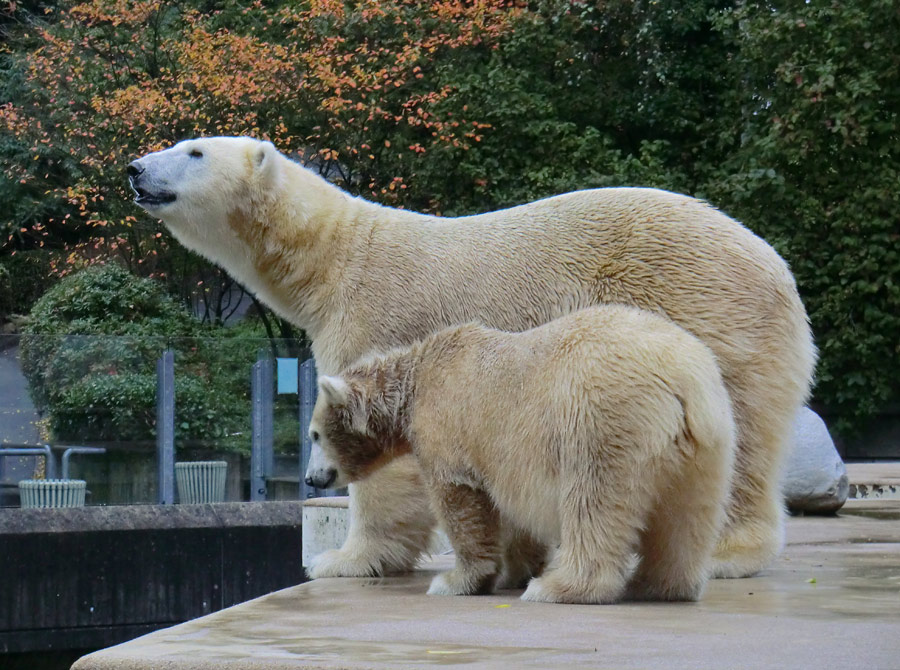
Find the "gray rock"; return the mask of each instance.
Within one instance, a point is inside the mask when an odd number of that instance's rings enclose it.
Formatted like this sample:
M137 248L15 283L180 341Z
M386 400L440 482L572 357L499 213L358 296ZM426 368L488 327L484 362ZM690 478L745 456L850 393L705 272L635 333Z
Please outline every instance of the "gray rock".
M835 448L834 443L823 420L811 409L803 407L795 418L792 444L789 449L782 488L788 508L793 512L826 514L835 512L846 502L849 492L849 483L845 466Z

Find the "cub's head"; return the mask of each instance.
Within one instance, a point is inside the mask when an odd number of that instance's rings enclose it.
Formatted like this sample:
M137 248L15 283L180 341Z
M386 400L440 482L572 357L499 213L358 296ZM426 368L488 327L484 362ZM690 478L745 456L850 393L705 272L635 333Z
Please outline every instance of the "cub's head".
M312 447L305 480L308 485L320 488L339 488L367 476L407 449L398 448L396 436L384 422L377 419L379 411L370 397L365 380L349 378L321 376L318 382L318 395L309 428Z
M151 214L163 220L181 243L217 262L226 264L230 259L228 244L239 244L229 226L230 217L241 216L264 194L272 191L279 179L281 156L271 143L244 137L212 137L183 141L168 149L146 155L132 162L127 169L130 184L136 196L134 201Z

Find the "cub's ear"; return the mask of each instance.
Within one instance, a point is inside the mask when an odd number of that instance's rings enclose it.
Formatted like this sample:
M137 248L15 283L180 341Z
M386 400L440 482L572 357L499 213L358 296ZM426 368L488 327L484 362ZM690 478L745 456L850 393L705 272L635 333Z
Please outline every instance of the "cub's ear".
M277 172L277 165L278 151L271 142L265 141L261 141L253 150L253 167L261 182L266 183L271 182L274 178Z
M321 376L318 380L318 386L319 392L330 405L346 405L349 395L350 388L345 381L339 377L333 376Z

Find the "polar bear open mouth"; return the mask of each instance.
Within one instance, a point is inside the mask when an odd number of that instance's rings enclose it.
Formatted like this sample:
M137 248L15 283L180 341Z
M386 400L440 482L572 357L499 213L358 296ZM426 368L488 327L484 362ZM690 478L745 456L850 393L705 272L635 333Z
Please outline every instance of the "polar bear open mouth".
M175 193L164 191L157 193L152 193L141 187L135 186L133 178L130 183L132 189L136 195L134 202L143 207L155 207L170 203L175 201L177 197Z

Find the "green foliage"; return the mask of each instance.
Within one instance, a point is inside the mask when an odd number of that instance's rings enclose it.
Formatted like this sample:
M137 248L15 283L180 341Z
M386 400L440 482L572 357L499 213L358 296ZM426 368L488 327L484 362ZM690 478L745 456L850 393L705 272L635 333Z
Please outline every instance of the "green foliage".
M89 268L65 278L35 304L21 342L22 365L36 406L47 412L53 439L66 443L143 442L155 439L156 405L156 361L165 348L175 351L176 437L178 444L202 444L223 449L249 450L250 436L249 374L260 349L267 350L271 344L250 326L232 329L206 327L184 311L165 291L161 283L136 277L115 264ZM290 443L296 443L296 414L289 419L295 430Z
M900 398L900 214L900 58L900 15L894 2L876 1L859 5L851 3L744 3L720 15L715 26L735 44L732 77L736 90L752 90L753 96L740 95L741 113L730 121L742 144L719 166L709 166L710 178L704 188L715 202L743 220L775 245L790 262L809 313L820 350L816 398L839 419L836 426L840 432L850 432L876 410Z
M11 276L9 270L4 266L0 264L0 323L3 323L13 311L13 293Z
M50 268L56 254L50 250L37 249L32 251L20 252L10 256L0 257L0 274L6 278L0 280L0 321L4 315L17 314L28 314L40 296L55 284L56 278L52 273Z
M27 29L5 24L10 46L0 52L0 98L13 103L0 108L0 200L11 204L0 215L0 240L7 250L45 246L71 250L79 263L114 256L138 274L163 277L184 302L196 301L199 279L210 322L221 321L229 280L180 248L157 223L138 217L120 171L130 157L190 135L243 133L270 138L287 154L309 162L352 192L393 205L456 216L495 209L578 188L626 185L654 186L703 196L771 242L793 267L822 354L815 397L848 433L873 412L900 399L900 231L897 187L900 170L900 17L892 0L865 3L697 0L575 2L563 0L422 3L379 0L310 3L188 2L134 3L118 0L94 0L39 16L34 2L18 13ZM145 332L172 325L163 319Z

